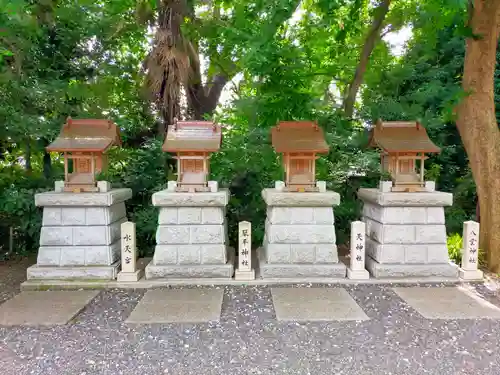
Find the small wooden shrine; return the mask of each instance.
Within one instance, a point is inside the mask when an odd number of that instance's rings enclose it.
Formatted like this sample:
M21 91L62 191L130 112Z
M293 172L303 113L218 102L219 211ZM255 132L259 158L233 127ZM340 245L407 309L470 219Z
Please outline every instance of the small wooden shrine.
M369 146L381 149L381 166L383 170L389 172L391 175L393 183L392 191L399 192L412 192L425 190L424 173L424 160L427 158L424 153L439 153L441 149L432 142L428 136L425 128L418 122L408 122L392 121L386 122L378 120L371 132ZM417 161L419 161L419 169L417 173Z
M107 157L106 152L114 145L121 145L121 141L119 133L119 128L111 121L100 119L74 119L68 118L61 130L60 135L45 149L49 152L64 152L64 168L65 172L64 191L69 192L97 192L96 175L106 169L107 165Z
M281 121L276 126L271 129L272 144L276 152L283 154L282 160L285 173L285 191L295 192L314 191L320 191L316 186L315 169L315 163L317 158L316 153L328 153L329 148L325 140L323 131L316 122L308 121Z
M173 125L168 125L167 135L163 145L163 151L167 152L176 153L177 165L177 191L182 192L210 191L208 187L209 165L210 154L219 150L221 145L222 137L221 126L209 121L179 121L175 120Z

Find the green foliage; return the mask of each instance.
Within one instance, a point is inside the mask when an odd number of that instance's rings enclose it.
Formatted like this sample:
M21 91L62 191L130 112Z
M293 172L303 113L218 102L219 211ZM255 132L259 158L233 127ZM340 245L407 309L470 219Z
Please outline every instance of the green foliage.
M48 190L51 185L53 186L53 182L45 179L43 176L35 174L27 174L21 167L6 167L0 169L0 221L1 225L0 246L3 250L0 254L0 258L8 251L10 235L10 228L13 228L13 251L17 254L25 254L37 250L42 219L42 210L35 206L34 198L34 194Z
M158 216L158 210L152 206L152 194L165 188L169 177L167 167L167 155L161 151L162 141L151 139L144 143L140 149L114 149L110 156L113 160L108 171L100 177L111 182L114 187L126 187L132 189L133 197L126 202L128 217L136 223L138 251L140 256L153 254ZM170 174L171 179L175 178Z
M463 242L461 234L455 233L447 237L447 242L448 254L450 258L455 264L460 265L461 265L462 251Z
M348 241L350 221L360 218L360 203L356 196L358 187L375 187L381 177L378 154L365 148L368 140L365 125L380 117L386 120L420 120L443 151L426 162L426 178L437 181L439 190L454 192L454 206L446 209L447 233L459 233L465 220L473 219L477 197L467 158L454 122L453 109L463 95L460 88L464 54L466 0L404 0L392 2L383 33L412 26L414 34L403 57L394 57L386 41L379 41L370 58L354 122L346 120L340 109L344 90L354 75L376 2L364 0L247 0L207 2L188 0L189 13L182 31L191 45L201 53L203 82L210 91L213 78L221 74L230 79L238 74L240 82L230 83L235 100L217 110L217 120L225 125L222 149L211 158L211 178L232 191L227 211L230 244L235 247L238 221L252 221L254 248L262 244L266 211L260 192L283 178L281 160L271 147L270 128L280 120L316 119L325 132L330 151L317 161L317 179L327 181L327 187L340 193L342 203L335 209L338 244ZM0 195L0 217L5 226L15 228L17 251L37 251L41 212L34 205L34 193L53 187L53 180L63 176L60 156L48 157L42 149L55 137L66 117L108 117L120 126L124 147L112 151L110 169L99 177L133 190L133 198L126 203L129 218L137 223L138 248L141 255L153 255L158 212L151 204L151 194L164 188L168 179L175 179L171 159L160 150L163 136L160 117L142 91L145 74L142 63L147 55L150 35L149 26L155 26L158 2L150 0L52 1L0 0ZM500 77L497 73L495 84L496 93L500 93ZM301 12L290 18L298 6Z

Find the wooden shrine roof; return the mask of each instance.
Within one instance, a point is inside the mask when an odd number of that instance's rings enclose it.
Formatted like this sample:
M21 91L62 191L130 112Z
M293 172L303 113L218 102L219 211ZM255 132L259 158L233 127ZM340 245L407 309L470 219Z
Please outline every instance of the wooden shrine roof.
M428 136L425 128L418 122L412 122L392 121L384 122L379 119L371 131L369 145L371 147L378 147L388 153L406 153L404 152L436 153L440 152L440 148L433 143Z
M272 144L276 151L280 153L298 152L319 153L328 153L329 147L325 140L323 130L318 126L316 122L310 121L281 121L276 126L271 129Z
M168 125L167 134L162 149L166 152L215 152L220 149L222 138L221 126L211 121L177 121L172 125Z
M88 152L104 152L114 145L121 145L121 141L118 126L109 120L101 119L74 119L68 118L66 123L63 126L59 135L46 149L50 152L69 152L73 151Z

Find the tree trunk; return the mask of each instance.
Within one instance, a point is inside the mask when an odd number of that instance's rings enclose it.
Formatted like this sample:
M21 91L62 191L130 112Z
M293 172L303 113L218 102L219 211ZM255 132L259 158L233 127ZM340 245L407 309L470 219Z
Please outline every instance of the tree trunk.
M43 160L43 171L44 177L48 179L51 177L52 173L51 156L49 155L51 154L46 151L44 151Z
M224 87L229 80L229 79L226 75L221 73L214 76L213 81L205 87L201 82L196 82L190 83L187 91L189 110L190 115L197 120L203 120L205 115L212 116L217 106Z
M354 76L345 93L343 107L346 117L352 118L354 110L354 106L357 94L363 81L364 75L367 68L370 56L379 38L384 22L386 16L389 10L391 0L383 0L374 11L373 21L365 41L361 54Z
M470 162L472 172L477 188L480 209L481 223L480 246L487 254L488 267L494 272L500 272L500 205L500 154L498 150L500 143L500 134L495 116L494 93L494 78L499 27L500 5L500 0L474 0L474 6L470 8L470 24L474 37L467 38L463 78L463 88L467 96L463 100L458 107L457 126Z

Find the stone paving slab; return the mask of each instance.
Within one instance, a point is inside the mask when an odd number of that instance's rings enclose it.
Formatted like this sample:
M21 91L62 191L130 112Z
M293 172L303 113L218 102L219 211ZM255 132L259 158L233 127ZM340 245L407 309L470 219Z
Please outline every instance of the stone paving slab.
M224 289L157 289L147 291L144 296L132 312L125 323L141 323L145 324L164 323L202 323L214 321L219 321L220 318Z
M490 303L471 291L463 288L451 287L437 288L415 287L401 287L393 289L397 295L424 317L428 319L500 319L500 308Z
M74 318L91 300L99 294L99 291L85 290L87 291L24 291L0 305L0 326L37 325L64 325Z
M28 326L0 327L0 344L9 350L9 358L0 359L0 374L3 365L8 366L5 374L66 375L120 375L172 374L179 375L405 375L499 375L500 353L498 349L498 333L500 329L500 320L485 319L475 320L457 319L429 320L424 318L395 294L392 288L403 285L347 285L342 287L352 296L370 319L365 321L324 321L294 322L277 320L270 288L266 286L225 286L221 317L218 323L131 325L124 322L144 296L145 290L125 290L113 289L102 291L78 316L73 324L42 329ZM473 289L494 304L500 306L498 290L494 291L480 285L473 285ZM292 286L297 290L307 288L337 289L332 284L314 285L305 283ZM192 287L197 290L210 289L203 287ZM435 283L434 288L444 287Z
M369 318L345 289L341 288L271 288L272 297L277 319L279 321L331 321L360 320L368 320Z

